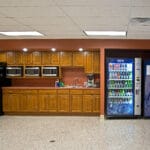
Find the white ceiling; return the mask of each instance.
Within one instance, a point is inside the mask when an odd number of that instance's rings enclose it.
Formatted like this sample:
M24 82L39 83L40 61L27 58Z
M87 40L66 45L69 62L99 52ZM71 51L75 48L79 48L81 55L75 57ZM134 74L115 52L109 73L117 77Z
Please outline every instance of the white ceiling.
M0 35L0 39L34 39L93 39L114 39L114 37L107 37L103 36L95 37L89 37L84 34L83 30L100 30L104 31L108 30L112 31L113 30L121 31L123 30L127 31L127 37L115 37L115 39L150 39L150 0L0 0L0 32L5 31L37 31L45 35L42 37L9 37ZM131 20L133 18L138 18L142 19L149 18L146 22L139 22Z

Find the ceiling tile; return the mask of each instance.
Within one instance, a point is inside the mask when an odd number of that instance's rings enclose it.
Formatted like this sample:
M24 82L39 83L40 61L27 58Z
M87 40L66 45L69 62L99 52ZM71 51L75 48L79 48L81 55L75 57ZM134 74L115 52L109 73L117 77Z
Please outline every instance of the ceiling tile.
M85 35L80 33L81 34L69 34L63 33L65 34L49 34L45 37L51 39L51 37L55 39L81 39L90 38Z
M74 20L76 23L77 24L81 27L96 26L106 26L104 25L109 26L107 25L114 26L123 26L121 25L125 26L128 25L128 17L109 17L103 16L101 17L81 17L83 18L79 17L74 17Z
M147 6L145 7L150 6L150 0L132 0L132 6Z
M18 25L20 24L13 19L11 18L0 18L0 29L1 27L1 26L8 25Z
M65 35L70 34L76 34L74 35L79 34L77 35L85 34L80 31L75 30L77 31L74 30L69 30L71 31L67 30L61 29L63 30L60 29L56 31L52 30L38 30L39 32L47 36L47 35L51 34L55 34L60 35L58 34L62 35L60 34L67 34Z
M115 0L115 4L114 1L112 4L112 0L53 0L55 1L57 5L62 6L96 6L100 5L105 6L110 6L114 5L121 6L129 6L130 4L130 0Z
M51 26L53 25L45 26L40 26L36 25L35 27L34 25L34 29L35 29L39 31L39 30L42 31L46 31L46 30L50 32L51 32L55 33L53 32L58 33L62 31L68 32L66 31L73 32L79 32L80 29L78 27L74 26L69 26L61 25L63 26L57 25L55 25Z
M0 0L0 7L7 7L5 6L12 7L21 7L19 6L23 7L22 6L28 7L29 5L29 7L34 6L44 6L51 5L55 5L53 1L54 0Z
M135 34L137 33L130 34L129 32L128 37L128 39L150 39L150 35L148 34L143 34L145 33L139 34Z
M131 14L132 19L134 17L146 17L150 18L150 7L146 7L148 6L144 7L132 7Z
M68 16L74 17L75 16L79 17L88 16L94 16L92 17L101 16L119 16L123 15L125 16L129 16L130 11L129 7L105 7L101 8L100 6L94 7L94 8L89 6L88 8L88 6L84 7L79 6L75 7L70 7L72 6L68 7L65 6L63 7L62 8Z
M7 25L0 25L0 31L31 31L32 29L32 28L28 26L18 25L11 25L5 24Z
M0 13L2 13L9 17L18 17L16 18L21 17L19 18L26 17L44 17L48 16L46 17L51 16L64 16L64 15L61 10L57 7L0 7Z
M143 31L144 34L150 34L150 26L137 26L139 25L135 26L131 26L129 25L128 29L130 33L135 33L139 34L140 32L140 35Z
M95 26L87 26L83 28L84 32L85 30L92 31L90 30L99 31L97 30L102 31L127 31L127 26L108 26L110 25L105 26L107 25L101 26L97 25L99 26L93 25Z
M37 17L29 18L31 17L27 18L18 18L16 19L17 21L22 23L26 25L36 25L34 26L39 25L37 26L46 25L61 25L59 26L66 25L71 25L69 26L73 25L73 23L69 18L65 17L40 17L42 18Z

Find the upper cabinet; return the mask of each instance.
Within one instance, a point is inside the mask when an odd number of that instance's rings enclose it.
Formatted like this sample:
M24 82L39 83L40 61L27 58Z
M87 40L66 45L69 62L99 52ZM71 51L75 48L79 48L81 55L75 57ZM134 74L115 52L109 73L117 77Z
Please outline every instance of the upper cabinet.
M7 64L10 65L22 65L23 63L23 56L21 52L7 52L6 55Z
M73 66L77 66L82 67L84 66L84 52L73 52Z
M33 52L29 52L23 53L24 59L24 64L27 65L41 65L41 52L35 51Z
M93 73L93 52L88 51L86 52L85 53L85 57L84 61L85 73Z
M72 66L72 52L60 52L60 66Z
M26 53L27 52L23 53L24 60L24 64L27 65L32 65L33 63L32 59L33 61L32 52L28 52Z
M33 64L36 65L41 65L41 52L37 51L36 51L32 53L33 57L32 55L33 60Z
M50 55L51 61L51 65L57 65L57 67L60 63L60 53L58 52L51 52Z
M0 62L6 62L6 52L0 52Z
M42 60L41 61L42 65L50 65L51 64L51 60L50 53L46 51L45 51L41 53L41 58Z
M100 73L100 55L99 51L87 51L86 53L85 51L84 63L85 73L89 73L87 74L92 73L96 73L94 74Z
M97 74L101 73L100 72L100 52L96 51L97 52L93 52L93 72Z
M49 52L45 51L41 53L41 57L42 65L52 65L59 66L60 57L60 53L58 52Z
M69 67L84 67L85 73L88 74L92 73L97 74L101 73L100 72L100 52L98 51L94 51L85 51L81 52L77 51L67 51L59 52L61 51L56 52L42 51L32 51L27 52L13 51L0 52L0 62L7 62L8 65L14 65L35 66L50 66Z

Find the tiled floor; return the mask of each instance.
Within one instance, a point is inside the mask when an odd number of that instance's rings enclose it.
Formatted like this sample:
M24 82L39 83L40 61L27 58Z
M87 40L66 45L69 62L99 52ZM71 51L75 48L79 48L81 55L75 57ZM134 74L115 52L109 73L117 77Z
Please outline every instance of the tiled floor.
M71 117L65 116L61 117L59 116L55 117L43 116L0 116L0 150L150 150L150 120L139 119L137 120L105 120L98 117Z

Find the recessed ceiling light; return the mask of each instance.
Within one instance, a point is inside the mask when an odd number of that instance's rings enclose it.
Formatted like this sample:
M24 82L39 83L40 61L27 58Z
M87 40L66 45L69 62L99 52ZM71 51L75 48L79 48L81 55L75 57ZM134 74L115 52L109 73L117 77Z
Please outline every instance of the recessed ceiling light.
M81 52L83 51L83 48L81 48L77 49Z
M51 48L51 51L55 52L56 50L56 48Z
M21 49L25 52L27 52L29 50L26 48Z
M126 36L126 32L124 31L84 31L86 35L91 36Z
M44 35L36 31L25 31L21 32L17 31L19 32L0 32L0 34L2 34L8 36L44 36Z

